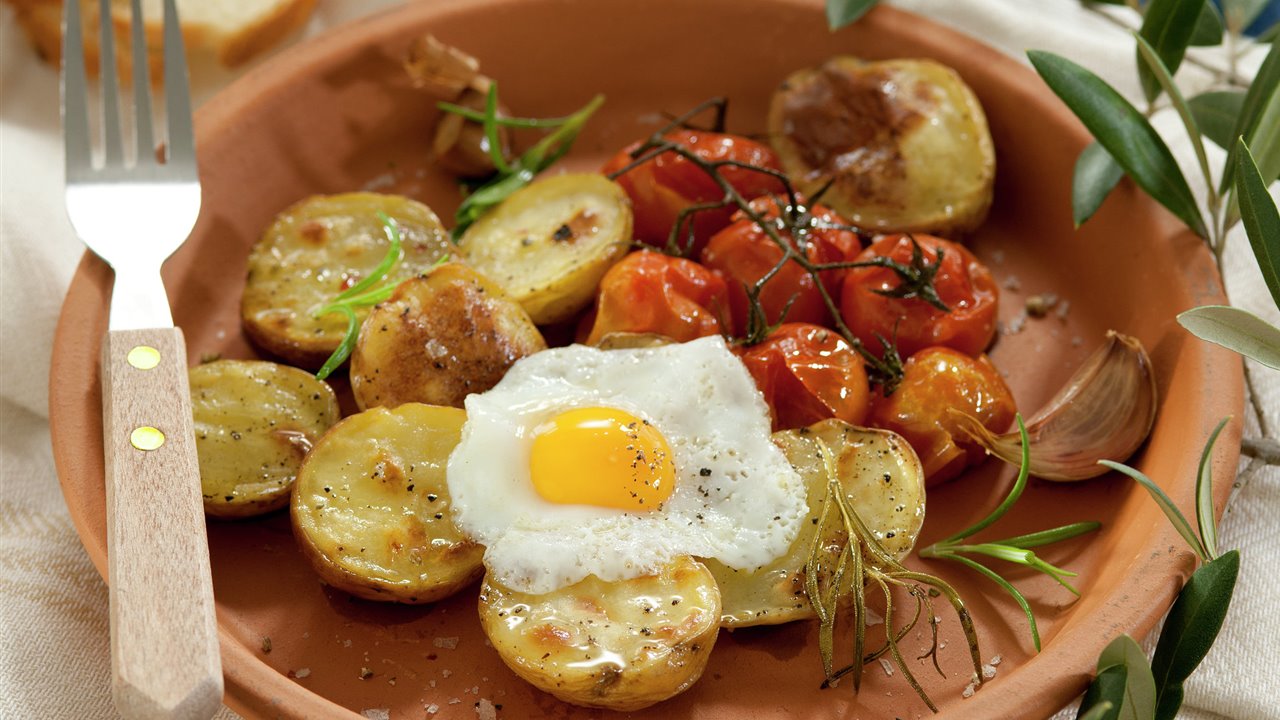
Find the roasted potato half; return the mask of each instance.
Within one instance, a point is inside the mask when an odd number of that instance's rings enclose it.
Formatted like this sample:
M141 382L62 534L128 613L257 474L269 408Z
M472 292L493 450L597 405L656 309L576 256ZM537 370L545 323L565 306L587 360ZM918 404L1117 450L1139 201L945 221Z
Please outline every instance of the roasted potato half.
M900 560L911 551L923 523L925 506L924 476L918 458L904 439L889 431L860 428L832 418L805 428L774 433L773 438L805 481L812 522L802 524L802 530L785 555L754 571L736 571L714 560L704 561L718 582L723 602L722 624L726 627L777 624L815 616L805 593L805 566L809 557L827 493L828 478L817 441L825 443L835 458L837 472L848 502L889 553ZM826 567L832 567L847 537L834 516L825 527L821 546L831 557Z
M308 198L281 212L253 248L248 259L248 273L241 305L242 324L247 336L265 351L305 368L318 369L342 341L348 320L338 312L314 318L312 313L374 270L385 256L390 244L377 212L384 212L397 223L402 241L402 257L388 278L396 282L420 274L444 255L455 251L433 210L422 204L400 196L361 192ZM359 308L356 315L362 320L367 311Z
M458 441L466 414L458 409L410 403L392 410L375 408L344 419L316 444L299 473L291 505L292 524L299 546L325 583L365 599L411 603L439 601L481 576L483 548L463 536L451 520L445 472L448 456Z
M598 173L557 175L536 181L518 191L469 227L459 243L472 266L504 287L509 295L523 306L535 323L542 325L568 320L590 303L605 272L626 253L632 238L633 219L630 202L622 187Z
M715 581L705 566L687 556L673 561L658 574L609 583L590 576L576 584L548 594L532 595L509 590L487 576L481 590L479 608L482 626L494 648L514 672L538 688L575 705L625 711L637 710L669 698L688 688L701 676L718 634L721 602Z
M788 174L802 192L813 194L830 184L821 198L857 226L878 232L922 232L954 236L974 229L982 223L991 204L995 169L995 154L985 115L974 93L952 69L928 59L902 59L868 62L852 57L834 57L819 67L797 71L786 79L772 97L768 122L771 140Z
M354 397L361 410L377 406L393 407L410 401L461 408L466 395L486 391L498 382L516 360L546 348L545 340L522 307L507 297L501 287L464 265L448 262L419 277L400 283L389 300L377 306L365 319L351 358L350 375Z
M334 392L326 383L299 369L264 361L218 360L189 369L189 378L197 450L205 512L211 517L238 518L258 515L287 506L296 476L305 456L323 433L339 419L339 408Z

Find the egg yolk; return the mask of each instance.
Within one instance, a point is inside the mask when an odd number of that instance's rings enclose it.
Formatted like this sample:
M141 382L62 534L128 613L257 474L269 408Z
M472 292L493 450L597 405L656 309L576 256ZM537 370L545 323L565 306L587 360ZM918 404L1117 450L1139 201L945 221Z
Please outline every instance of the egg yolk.
M663 435L648 422L616 408L592 407L563 412L534 429L530 461L531 480L537 493L547 501L562 504L581 504L643 512L658 511L674 491L675 474L671 451Z

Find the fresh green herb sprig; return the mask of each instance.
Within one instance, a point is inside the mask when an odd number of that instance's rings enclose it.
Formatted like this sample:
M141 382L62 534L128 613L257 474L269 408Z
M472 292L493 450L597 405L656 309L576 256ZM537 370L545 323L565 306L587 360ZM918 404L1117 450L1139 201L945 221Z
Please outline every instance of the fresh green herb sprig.
M945 597L956 613L966 638L973 667L972 682L979 686L984 682L977 635L970 614L958 592L949 584L936 576L907 569L886 550L846 498L838 476L835 459L826 444L817 440L828 482L825 500L805 568L806 594L819 620L819 647L825 675L824 688L851 674L855 693L859 690L863 666L888 653L906 681L934 713L938 708L920 685L903 657L899 643L917 624L923 613L931 629L932 648L916 659L931 658L936 671L945 678L937 659L939 618L934 611L933 598L937 595ZM854 644L851 664L839 669L834 669L834 637L841 599L852 594L852 620L854 627ZM885 599L885 645L869 653L864 650L867 620L866 589L869 585L879 588ZM895 631L896 613L893 588L905 591L916 602L914 617L901 628ZM832 568L828 548L822 541L824 530L833 519L843 530L847 539L839 549Z
M1101 525L1095 521L1078 522L1046 530L1000 540L970 544L963 541L992 525L1009 511L1023 493L1029 476L1030 447L1027 429L1019 414L1016 419L1021 439L1022 451L1019 472L1013 486L1002 502L982 520L923 549L919 553L921 557L954 561L972 569L993 581L1013 597L1026 616L1034 646L1039 652L1041 645L1036 619L1025 596L1014 585L990 568L966 555L982 555L1026 566L1051 577L1074 595L1080 594L1065 578L1075 577L1076 573L1054 566L1036 555L1033 548L1073 538L1097 530Z
M1124 659L1130 677L1152 677L1154 686L1154 701L1147 707L1135 710L1133 717L1173 720L1182 702L1184 682L1208 653L1220 630L1231 602L1239 570L1240 554L1236 549L1220 553L1217 546L1217 529L1213 505L1211 464L1214 444L1230 418L1218 423L1207 440L1198 465L1195 498L1195 529L1164 491L1146 475L1129 466L1105 460L1100 463L1132 478L1145 488L1201 562L1175 600L1167 616L1150 665L1142 653ZM1135 693L1123 687L1117 690L1102 680L1105 653L1090 692L1100 700L1109 700L1119 708ZM1090 708L1082 704L1081 713Z
M440 103L436 106L442 111L460 115L469 120L482 123L491 159L497 172L467 196L457 210L452 237L456 242L473 223L489 210L532 181L534 177L551 166L568 152L585 123L604 102L604 95L597 95L579 110L568 116L548 119L506 118L498 115L497 82L489 85L484 112L480 112L450 103ZM504 156L498 138L499 126L518 128L556 128L510 163Z
M356 310L373 306L388 299L396 287L395 283L383 284L403 257L402 242L398 223L380 210L377 214L389 242L388 250L378 265L370 274L338 295L329 303L312 311L312 317L317 318L333 313L343 314L347 319L347 327L342 341L316 374L316 378L323 380L330 375L348 359L357 341L359 326ZM450 255L446 254L436 261L435 266L446 261Z

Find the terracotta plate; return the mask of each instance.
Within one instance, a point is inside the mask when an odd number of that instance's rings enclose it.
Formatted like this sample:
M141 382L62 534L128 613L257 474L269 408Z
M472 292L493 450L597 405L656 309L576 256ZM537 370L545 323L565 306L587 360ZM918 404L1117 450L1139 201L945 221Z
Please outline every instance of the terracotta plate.
M1138 336L1153 355L1163 404L1150 442L1134 462L1189 508L1200 446L1217 419L1240 411L1240 365L1234 355L1191 339L1172 319L1183 308L1224 300L1212 262L1200 242L1125 182L1084 229L1072 230L1069 189L1073 163L1089 137L1032 72L988 47L910 15L880 7L851 29L828 33L819 0L653 0L644 3L588 0L436 0L405 5L297 47L239 81L206 105L196 117L205 208L194 235L165 268L177 322L186 332L189 356L253 357L239 329L237 310L248 248L275 213L303 196L364 188L397 190L418 197L449 218L459 200L453 181L425 163L433 103L409 87L399 61L410 41L425 30L474 54L501 86L503 101L522 115L564 115L600 91L609 99L575 147L568 165L594 169L617 148L652 131L662 112L679 112L712 95L728 95L732 130L760 133L769 94L788 73L840 53L876 58L928 56L958 68L985 105L998 151L995 209L972 245L1005 286L1001 320L1012 322L1029 294L1052 292L1071 304L1064 318L1053 315L1000 338L993 352L1024 412L1035 412L1111 328ZM357 601L322 586L296 550L286 516L208 526L229 704L249 717L356 717L360 710L388 708L392 718L424 718L426 706L439 705L438 717L472 718L482 697L500 706L501 718L600 716L558 702L518 680L487 646L477 623L475 588L431 607L395 607ZM1096 536L1045 551L1047 558L1078 572L1078 601L1046 578L1001 567L1024 589L1042 623L1043 653L1033 653L1023 615L993 584L955 566L913 561L953 582L967 599L981 633L983 661L1002 656L995 679L966 700L966 653L955 620L943 613L942 679L923 661L909 660L947 718L1044 717L1082 691L1101 648L1120 631L1142 637L1166 608L1191 567L1191 556L1152 502L1127 479L1113 476L1070 486L1033 481L1016 512L990 531L996 538L1088 518L1105 524ZM860 696L847 686L823 691L813 623L722 634L705 675L690 691L636 717L914 717L929 714L900 676L870 665ZM112 274L97 258L86 257L73 280L59 325L52 373L51 412L58 469L71 513L95 565L104 569L105 534L98 358ZM980 517L1008 487L1012 473L992 463L930 494L924 545ZM1233 425L1220 443L1219 470L1234 468L1239 429ZM903 643L912 658L924 651L927 638L912 633Z

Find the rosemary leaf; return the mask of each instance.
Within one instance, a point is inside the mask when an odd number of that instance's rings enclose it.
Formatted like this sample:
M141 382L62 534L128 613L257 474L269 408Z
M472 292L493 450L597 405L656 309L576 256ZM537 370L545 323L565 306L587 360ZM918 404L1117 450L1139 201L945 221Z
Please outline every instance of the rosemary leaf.
M1031 548L1073 538L1096 530L1101 527L1101 523L1094 521L1084 521L1014 537L998 541L1002 545L1021 548Z
M1184 681L1205 657L1217 636L1227 613L1238 576L1240 558L1238 550L1231 550L1202 566L1193 574L1177 597L1167 617L1152 660L1152 667L1157 693L1155 720L1173 720L1182 702Z
M320 380L324 380L330 375L348 359L354 347L358 334L358 322L353 308L346 304L329 306L332 310L346 315L348 323L345 335L339 346L316 373L315 377Z
M953 554L945 554L937 557L956 561L980 573L1002 587L1019 605L1027 618L1034 647L1038 653L1041 649L1041 643L1037 624L1033 613L1026 599L1019 590L997 573L984 565L964 556Z
M984 529L995 522L1006 513L1019 498L1025 488L1029 473L1030 461L1030 444L1026 427L1020 413L1015 416L1019 430L1021 445L1021 458L1020 469L1013 487L1001 504L982 520L971 526L949 536L935 545L941 545L964 539L971 536Z

